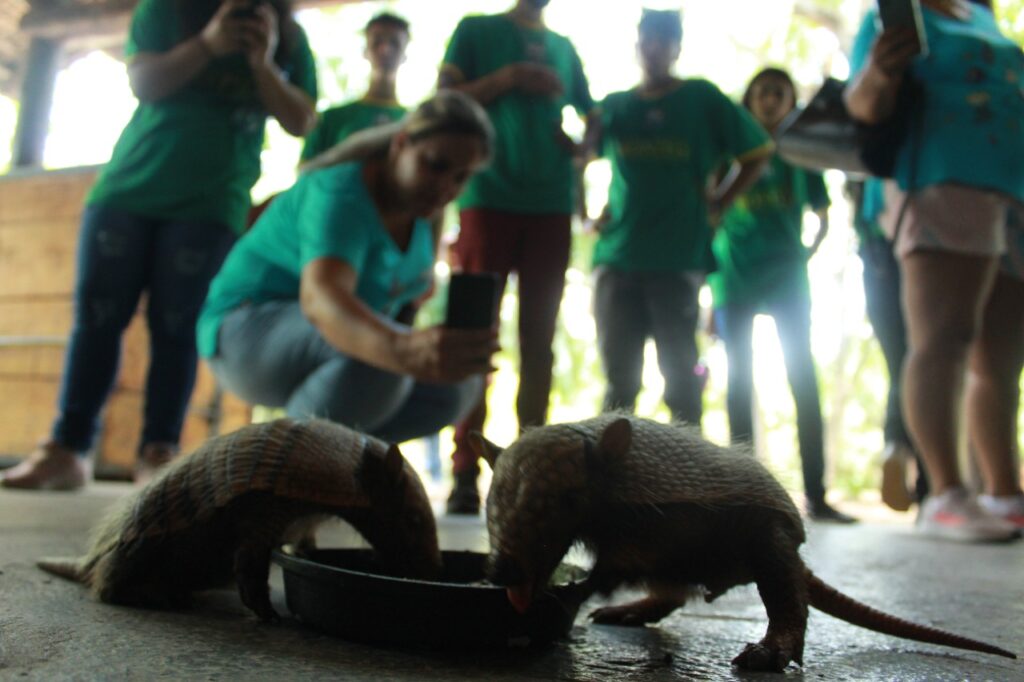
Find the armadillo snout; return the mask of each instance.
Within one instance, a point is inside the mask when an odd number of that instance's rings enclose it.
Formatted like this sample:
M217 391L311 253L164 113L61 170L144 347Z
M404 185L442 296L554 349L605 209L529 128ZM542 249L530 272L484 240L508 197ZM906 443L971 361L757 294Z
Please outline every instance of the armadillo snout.
M509 586L526 584L527 580L527 574L518 561L510 555L502 553L492 553L489 559L487 569L487 577L489 581L496 585Z

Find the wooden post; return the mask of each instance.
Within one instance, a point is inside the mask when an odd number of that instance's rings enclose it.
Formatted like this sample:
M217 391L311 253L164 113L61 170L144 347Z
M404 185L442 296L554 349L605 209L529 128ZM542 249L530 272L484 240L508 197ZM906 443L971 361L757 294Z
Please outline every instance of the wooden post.
M12 167L41 166L48 129L53 95L62 47L61 42L50 38L34 36L31 40L26 71L21 94L20 111L13 146Z

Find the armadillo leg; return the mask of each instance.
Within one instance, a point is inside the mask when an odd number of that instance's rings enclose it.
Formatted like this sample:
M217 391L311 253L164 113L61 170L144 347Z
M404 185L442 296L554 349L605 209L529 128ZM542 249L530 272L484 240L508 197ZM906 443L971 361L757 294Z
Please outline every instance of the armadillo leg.
M264 543L242 543L235 552L234 569L240 596L244 604L253 611L263 622L278 622L280 618L271 605L269 583L270 559L271 548Z
M808 610L808 597L803 565L792 542L779 531L775 538L759 547L752 563L754 578L767 613L769 624L764 638L756 644L750 644L733 660L734 664L743 669L782 672L792 660L802 665L803 650Z
M622 605L599 608L590 613L590 617L595 623L631 626L638 626L659 621L681 606L686 603L686 598L674 595L651 593L645 598Z

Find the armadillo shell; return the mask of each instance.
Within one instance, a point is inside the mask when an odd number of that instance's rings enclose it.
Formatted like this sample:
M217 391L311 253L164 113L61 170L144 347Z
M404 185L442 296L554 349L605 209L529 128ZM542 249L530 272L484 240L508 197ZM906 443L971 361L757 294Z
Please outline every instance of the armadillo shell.
M210 439L191 455L177 459L156 479L138 494L128 514L121 536L122 542L179 531L207 518L242 495L261 491L278 497L336 509L368 506L369 500L356 482L354 474L367 447L384 454L385 443L335 423L321 420L302 421L280 419L274 421L246 426L232 433Z
M766 507L782 512L792 520L795 526L802 528L799 512L786 491L758 460L747 450L734 447L722 448L704 439L696 428L678 424L666 424L629 415L632 428L632 439L628 453L620 465L611 465L615 473L614 498L624 503L653 504L688 503L711 507L724 507L744 505ZM534 431L557 430L558 438L579 439L582 434L596 444L607 425L625 416L616 412L562 426L542 427ZM529 430L521 440L530 436ZM557 437L549 432L546 437Z

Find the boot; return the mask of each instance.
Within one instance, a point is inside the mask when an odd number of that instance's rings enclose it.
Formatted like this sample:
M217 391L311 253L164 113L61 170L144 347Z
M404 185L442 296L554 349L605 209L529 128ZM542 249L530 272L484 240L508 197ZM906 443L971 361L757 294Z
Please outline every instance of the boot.
M452 515L477 515L480 510L480 497L477 487L477 478L478 472L474 470L454 473L455 484L447 501L447 514Z

